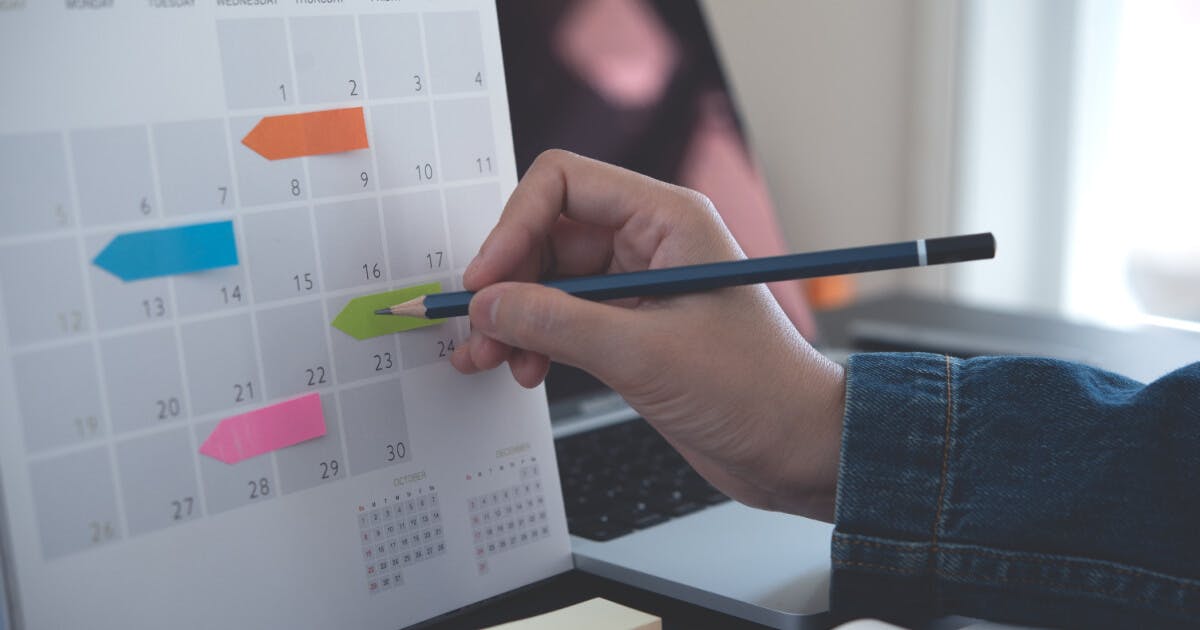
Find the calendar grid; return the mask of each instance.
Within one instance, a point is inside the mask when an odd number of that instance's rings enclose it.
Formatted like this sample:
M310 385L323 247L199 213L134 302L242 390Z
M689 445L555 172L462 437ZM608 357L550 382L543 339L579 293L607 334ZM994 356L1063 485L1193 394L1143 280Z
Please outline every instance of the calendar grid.
M90 283L84 282L82 286L88 327L87 343L91 350L98 389L99 421L105 425L106 432L99 447L104 448L108 464L108 472L114 495L114 524L109 521L93 521L101 525L93 530L92 543L109 542L111 538L124 539L128 534L123 497L120 493L116 453L112 443L113 427L107 396L106 381L101 361L99 340L95 336L97 318ZM75 223L75 242L83 277L87 276L86 250L83 235L79 229L82 224L82 210L75 171L72 147L67 133L62 133L63 138L69 195L77 215ZM87 445L92 448L97 446L93 440ZM116 533L112 532L111 527L116 527Z
M74 236L78 232L87 237L145 229L149 226L144 219L94 226L76 226L61 230L14 236L0 236L0 248L26 244L53 242ZM484 183L499 183L499 177L492 175L466 180L384 188L371 192L360 192L322 197L322 203L333 203L386 197L424 192L472 187ZM248 216L297 207L297 201L244 205L237 210L226 210L210 211L203 214L203 221L229 220L236 216ZM189 225L197 222L199 214L164 218L163 226Z
M379 191L373 194L378 224L382 228L384 221L382 206L383 193L379 190L380 174L376 152L370 151L370 160L373 183L372 190ZM346 423L340 395L334 399L340 421L339 426L343 461L349 463L353 473L354 464L349 461ZM365 130L369 138L376 138L372 123L371 108L365 105L372 102L370 95L370 81L366 81L363 88L363 113ZM356 52L360 76L366 76L362 47L362 36L360 26L360 19L353 19L356 40L358 44ZM393 273L391 268L387 238L382 238L382 256L387 282L392 283ZM332 358L333 340L332 331L326 326L325 331L327 347ZM315 210L309 212L315 243L319 238L315 222ZM329 361L335 382L338 382L336 361ZM327 302L323 301L323 305L326 321L331 321ZM393 343L397 356L399 361L399 344ZM426 101L422 98L414 98L413 101ZM379 234L385 234L385 230L380 229Z
M433 138L434 158L439 167L443 164L439 149L439 144L436 107L430 107L431 123L431 131ZM449 234L450 230L448 220L445 193L444 188L439 187L438 193L439 201L442 212L442 227L445 233ZM455 257L450 240L446 239L446 256L450 263L451 269L459 269L460 265ZM424 20L418 20L418 31L422 50L429 50L427 45ZM423 58L423 69L425 76L431 76L427 54ZM444 173L439 178L439 182L444 181Z
M494 157L494 148L458 152L456 166L448 171L448 157L439 124L459 124L443 117L438 104L481 100L490 114L491 97L485 89L438 87L438 71L429 57L427 13L413 13L419 37L420 94L373 95L364 43L365 14L349 19L354 40L353 58L361 96L359 100L322 99L316 92L308 93L297 66L297 45L292 27L296 18L220 19L220 23L255 22L264 28L282 28L288 74L279 88L286 93L285 104L248 106L228 97L224 114L211 120L150 123L102 130L84 138L71 129L52 132L63 153L69 210L62 207L57 224L0 238L0 252L30 246L50 249L70 241L71 275L79 273L78 305L67 295L62 303L78 309L81 329L72 331L67 310L61 334L47 334L44 327L35 334L17 333L21 326L8 317L8 354L15 360L36 360L65 353L89 352L91 377L95 383L95 430L89 429L87 416L78 420L82 439L70 437L65 429L34 439L23 424L26 463L31 469L48 470L103 447L105 479L113 504L106 508L104 496L67 509L35 491L35 500L52 502L38 509L39 522L56 509L81 514L86 509L96 511L102 540L81 541L77 533L63 534L48 530L43 541L43 556L51 559L83 551L98 542L128 538L184 520L207 517L264 499L413 460L405 419L388 439L403 447L403 456L386 459L362 449L373 448L366 440L386 437L369 433L378 429L347 412L401 391L398 385L406 371L445 358L453 342L468 333L461 322L449 322L439 327L413 333L403 341L388 335L380 347L391 348L386 371L349 373L342 369L347 345L339 346L330 325L338 305L351 297L429 281L440 281L446 289L461 282L462 261L457 256L468 249L453 232L447 191L467 191L492 184L498 192L501 179L493 172L466 171L465 155ZM288 381L272 382L265 347L266 334L275 334L260 321L264 314L286 315L310 309L320 313L321 333L301 341L322 343L319 367L327 372L329 383L302 388L322 394L338 424L327 437L335 442L333 463L342 462L336 478L299 480L283 469L282 451L256 460L248 470L263 470L266 490L257 497L251 480L250 498L235 496L243 481L230 481L225 474L247 464L224 468L197 455L197 447L216 420L295 397L284 389L297 386ZM122 284L111 294L99 283L112 281L91 264L92 248L106 237L129 232L223 220L232 221L240 264L209 283L172 277L141 284ZM262 117L338 107L362 107L364 125L373 143L363 157L371 184L358 191L334 179L333 161L322 161L305 156L284 164L261 162L236 142L243 131L237 127ZM188 498L187 513L177 506L173 519L144 523L131 520L148 499L131 492L122 473L121 451L165 443L179 436L190 454L190 461L163 462L172 468L180 499ZM119 203L94 199L81 193L79 169L106 166L80 156L75 144L87 138L92 156L110 135L142 149L147 165L143 183L135 169L121 175L145 189L123 186L100 192L116 196L135 191L155 207L128 219ZM266 284L256 257L255 230L303 215L303 230L296 235L312 249L311 271L298 267L302 274L311 274L315 284L310 293L302 291L301 275L296 277L297 295L288 295ZM170 188L179 178L178 161L168 171L165 160L172 160L171 143L212 123L220 130L219 153L208 156L218 161L208 165L223 178L207 194L223 190L220 201L188 206L188 192ZM111 369L115 345L160 338L171 339L138 367L171 388L137 393L162 405L158 418L125 416L112 392L117 385L126 397L137 382ZM341 210L370 203L372 222L362 228L378 236L380 279L372 279L369 266L364 278L329 275L333 259L346 250L345 236L327 230L355 218ZM429 255L429 269L418 269L409 261L398 267L399 255L409 254L412 243L393 240L384 199L408 202L428 197L437 203L417 210L398 206L403 212L436 212L430 246L442 250L443 261ZM429 144L412 181L395 171L397 156L382 159L397 138L419 147L420 139L397 134L396 123L425 127ZM219 357L224 347L242 357L243 364L231 366L227 380L249 376L243 385L254 390L245 403L213 398L224 372L203 364L198 349ZM304 191L287 197L267 189L257 175L296 171L294 189L302 185ZM385 134L375 114L386 108L395 119ZM337 211L336 224L321 224L319 213ZM226 333L245 336L247 347L237 345ZM426 162L436 169L436 177L427 177L421 169ZM226 292L224 303L215 302L216 285ZM89 196L98 184L95 172L90 172ZM491 129L491 120L474 123L481 129ZM145 310L145 319L138 319L138 299ZM493 146L494 137L480 137L485 146ZM170 310L154 313L155 302ZM11 309L12 300L2 300L0 307ZM362 361L362 351L355 349L354 361ZM112 155L112 163L120 165L121 155ZM49 408L58 403L34 401ZM71 409L92 404L82 400ZM158 133L169 126L173 134Z
M257 307L249 319L251 323L251 333L254 343L258 381L266 392L266 381L262 345L258 328ZM277 489L276 496L282 489L283 483L280 475L277 454L273 451L269 456L271 471L271 478L275 480ZM309 206L308 211L311 220L312 213L311 202L311 179L308 174L307 159L302 159L300 163L306 186L305 196ZM294 50L292 40L290 26L290 20L283 20L286 47L289 51ZM294 55L288 55L290 79L293 86L298 86L294 60ZM245 263L247 272L247 283L250 287L251 298L254 299L253 276L250 269L251 264L247 255ZM326 285L320 279L321 265L318 264L314 269L323 290ZM317 254L317 259L320 260L319 249L317 244L314 228L314 250ZM237 188L237 198L241 207L241 189ZM324 304L322 299L322 312L325 317L325 321L331 321L325 313ZM252 304L258 305L256 299Z

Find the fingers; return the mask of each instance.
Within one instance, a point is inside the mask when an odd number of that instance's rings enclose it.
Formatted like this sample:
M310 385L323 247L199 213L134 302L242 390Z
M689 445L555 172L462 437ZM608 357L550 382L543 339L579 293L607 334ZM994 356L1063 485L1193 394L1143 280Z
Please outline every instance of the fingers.
M482 289L472 300L470 310L471 323L477 330L499 342L587 370L602 379L620 370L617 358L625 355L619 350L631 342L637 314L624 308L583 300L541 285L525 283L500 283ZM513 356L510 362L516 377L524 384L544 375L540 359Z
M450 359L452 365L461 373L469 375L496 368L506 359L514 378L522 386L528 388L536 387L544 381L549 371L550 359L543 354L535 352L517 349L480 334L473 332L471 337L451 354Z
M608 231L618 230L637 213L651 213L696 203L696 196L680 189L624 169L563 151L553 150L541 154L523 177L508 201L497 224L464 275L464 286L471 291L502 280L534 281L554 263L553 231L562 216L584 225ZM593 260L610 258L609 250L596 255L589 249L586 254ZM586 234L571 231L566 237L596 236L597 232L591 230ZM605 269L578 269L579 273L598 273ZM592 238L591 243L604 240Z
M545 379L549 370L550 360L546 355L530 351L516 349L512 353L508 361L513 377L518 383L527 388L532 388L542 383Z

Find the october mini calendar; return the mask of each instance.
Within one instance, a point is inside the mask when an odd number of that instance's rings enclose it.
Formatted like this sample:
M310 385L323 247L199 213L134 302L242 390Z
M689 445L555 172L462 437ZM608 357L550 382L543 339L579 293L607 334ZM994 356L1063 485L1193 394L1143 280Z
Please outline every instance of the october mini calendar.
M22 603L18 621L29 627L400 627L566 570L571 560L544 392L522 390L504 371L467 377L454 372L447 359L469 331L456 319L396 332L357 317L370 300L408 290L461 289L461 274L496 221L516 179L496 13L491 2L414 0L113 2L17 2L0 5L0 489L9 524L0 549ZM236 453L216 447L234 424L260 431L260 442ZM481 502L496 503L505 535L486 533Z

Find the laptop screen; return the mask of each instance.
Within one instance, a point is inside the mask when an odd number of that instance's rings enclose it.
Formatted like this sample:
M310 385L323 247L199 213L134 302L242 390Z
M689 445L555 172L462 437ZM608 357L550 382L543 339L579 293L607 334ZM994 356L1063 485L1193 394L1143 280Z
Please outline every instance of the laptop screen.
M542 150L560 148L619 165L658 179L693 188L708 195L749 257L788 253L765 182L756 167L700 6L695 1L619 2L576 0L568 2L499 3L499 17L518 172L523 173ZM553 404L603 392L603 386L582 371L555 363L547 379L548 397ZM798 281L771 286L790 318L806 333L813 329Z

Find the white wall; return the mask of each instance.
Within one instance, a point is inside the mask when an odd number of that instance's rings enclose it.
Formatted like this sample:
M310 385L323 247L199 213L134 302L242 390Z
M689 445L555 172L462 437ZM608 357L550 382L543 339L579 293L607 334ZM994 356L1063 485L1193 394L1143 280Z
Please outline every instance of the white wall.
M871 0L758 0L754 2L706 0L704 6L725 67L780 214L789 244L797 251L909 239L950 233L953 72L955 3L914 0L879 2ZM858 286L864 295L906 285L939 291L945 284L941 272L924 270L861 275Z

